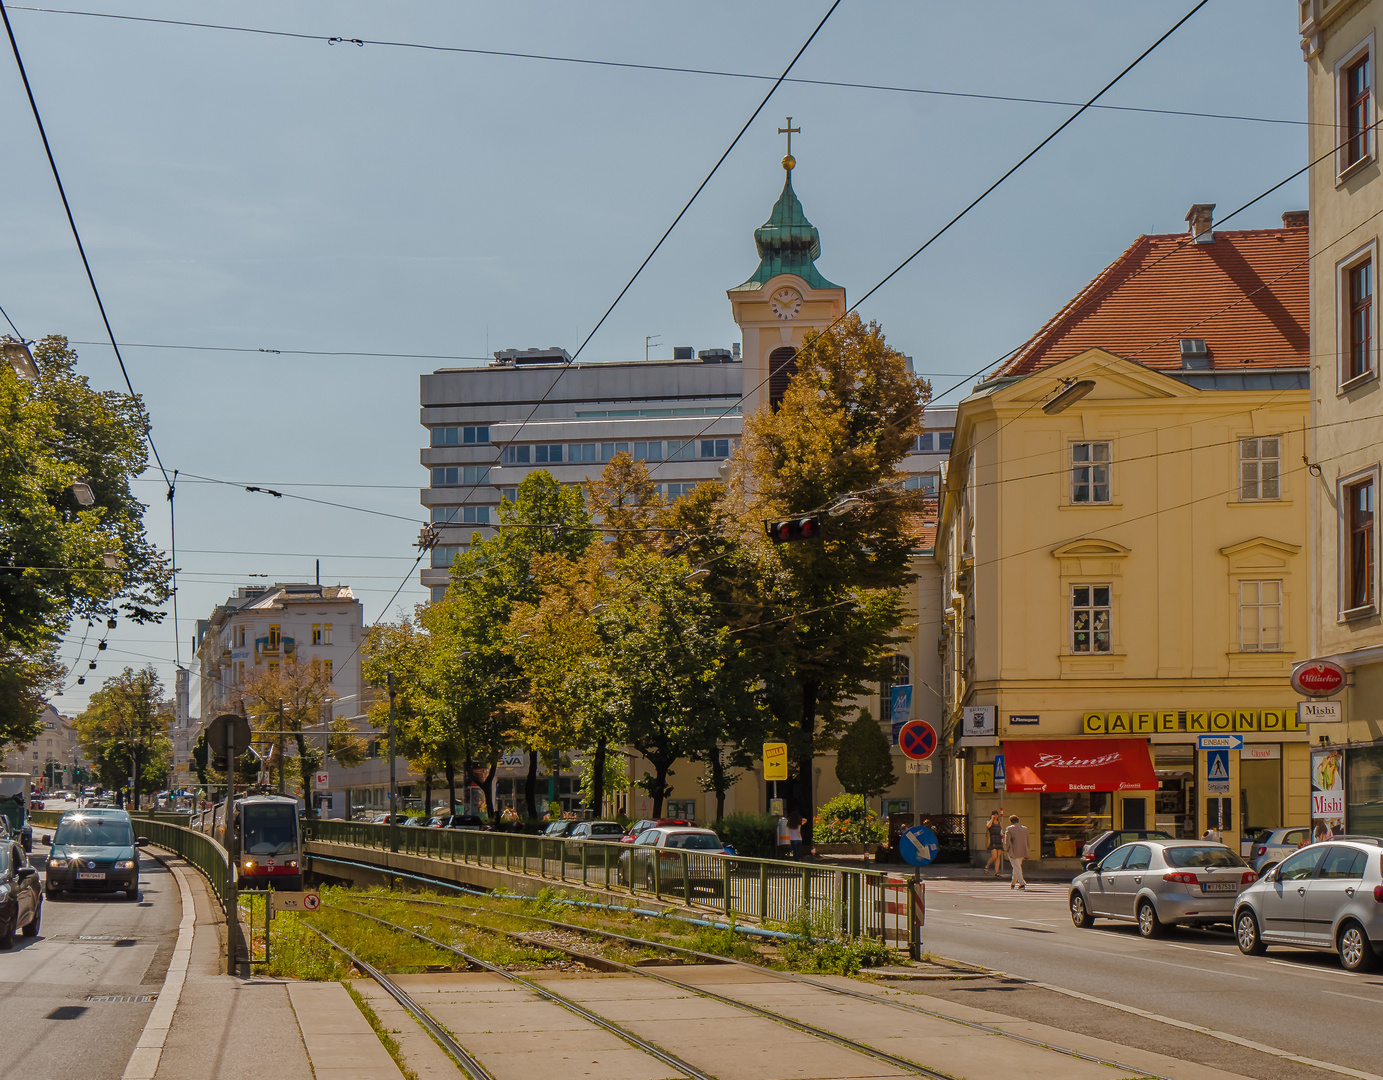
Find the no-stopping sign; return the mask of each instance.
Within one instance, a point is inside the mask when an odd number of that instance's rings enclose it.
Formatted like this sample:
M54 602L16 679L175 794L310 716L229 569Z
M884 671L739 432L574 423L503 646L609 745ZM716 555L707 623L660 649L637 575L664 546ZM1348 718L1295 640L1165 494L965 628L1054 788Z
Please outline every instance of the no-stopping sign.
M921 720L912 720L902 726L899 732L898 741L900 749L906 757L916 760L923 760L932 756L936 749L938 740L935 730L928 722Z

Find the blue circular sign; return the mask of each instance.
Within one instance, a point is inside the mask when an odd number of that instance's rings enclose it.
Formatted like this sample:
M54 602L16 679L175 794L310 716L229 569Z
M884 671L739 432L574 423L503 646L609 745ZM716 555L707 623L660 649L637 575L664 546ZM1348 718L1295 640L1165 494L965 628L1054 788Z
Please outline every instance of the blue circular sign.
M910 866L926 866L936 859L939 849L938 839L934 831L926 826L914 826L899 836L899 847L903 860Z

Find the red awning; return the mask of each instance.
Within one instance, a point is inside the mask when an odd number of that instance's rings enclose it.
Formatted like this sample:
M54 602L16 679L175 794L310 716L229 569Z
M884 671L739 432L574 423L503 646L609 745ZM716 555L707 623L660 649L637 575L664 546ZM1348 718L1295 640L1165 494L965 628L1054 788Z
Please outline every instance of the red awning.
M1005 741L1005 790L1012 792L1049 792L1157 790L1158 782L1145 741L1136 739L1071 739L1060 740Z

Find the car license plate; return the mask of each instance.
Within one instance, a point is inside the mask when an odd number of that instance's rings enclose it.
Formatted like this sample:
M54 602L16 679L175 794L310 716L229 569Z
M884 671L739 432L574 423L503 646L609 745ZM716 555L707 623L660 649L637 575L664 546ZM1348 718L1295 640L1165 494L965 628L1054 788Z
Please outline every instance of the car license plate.
M79 872L76 877L80 880L104 880L106 876L104 872Z
M1202 882L1202 890L1205 892L1237 892L1238 888L1237 883L1231 882Z

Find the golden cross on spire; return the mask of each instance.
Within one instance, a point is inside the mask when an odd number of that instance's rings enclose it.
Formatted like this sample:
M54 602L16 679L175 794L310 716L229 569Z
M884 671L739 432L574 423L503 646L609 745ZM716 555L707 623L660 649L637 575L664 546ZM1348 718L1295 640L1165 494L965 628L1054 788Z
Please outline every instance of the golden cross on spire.
M787 120L788 127L784 128L778 128L778 133L787 135L787 155L782 159L782 163L785 170L791 171L795 165L795 160L792 156L791 151L791 135L794 133L800 133L800 127L792 127L792 117L788 115Z

